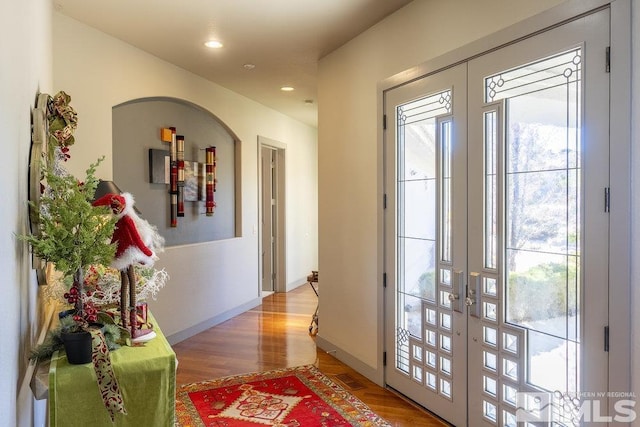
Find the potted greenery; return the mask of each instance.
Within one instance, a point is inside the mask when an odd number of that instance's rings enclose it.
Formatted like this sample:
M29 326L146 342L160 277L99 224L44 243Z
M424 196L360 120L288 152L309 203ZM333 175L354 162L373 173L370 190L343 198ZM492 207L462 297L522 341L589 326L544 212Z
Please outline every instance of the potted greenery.
M85 181L81 182L69 173L59 174L49 167L44 167L45 189L40 198L38 206L31 206L37 218L40 231L21 237L30 244L33 252L41 259L54 264L56 269L70 288L63 296L73 307L70 319L62 319L60 327L52 331L53 336L45 344L54 348L61 342L58 336L71 332L82 333L88 330L90 323L98 321L98 310L92 302L85 302L84 287L84 271L92 264L109 264L115 253L115 247L109 242L114 230L115 220L106 207L95 207L91 204L98 182L94 171L104 158L100 158L87 169ZM51 349L35 349L44 351L45 355ZM92 342L89 336L89 349Z

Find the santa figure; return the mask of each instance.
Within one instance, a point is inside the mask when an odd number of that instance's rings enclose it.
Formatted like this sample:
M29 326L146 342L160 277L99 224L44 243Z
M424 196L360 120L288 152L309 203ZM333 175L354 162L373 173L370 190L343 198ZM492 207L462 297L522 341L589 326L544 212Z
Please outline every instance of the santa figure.
M122 325L126 328L129 320L132 341L137 342L148 341L156 336L155 332L150 329L138 329L136 302L136 286L134 264L141 264L149 267L153 265L157 259L156 252L162 251L164 240L153 226L138 216L133 208L134 202L133 196L129 193L115 194L109 193L93 202L93 206L109 206L118 220L115 225L115 229L112 238L112 243L116 243L116 252L111 266L119 270L121 275L121 284L120 307ZM129 295L129 307L127 307L127 287Z

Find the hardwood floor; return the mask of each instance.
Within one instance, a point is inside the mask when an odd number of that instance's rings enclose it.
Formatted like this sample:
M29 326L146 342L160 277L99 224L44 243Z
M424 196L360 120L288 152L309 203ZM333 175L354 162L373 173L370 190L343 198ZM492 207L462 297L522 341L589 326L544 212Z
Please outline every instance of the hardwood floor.
M177 386L184 384L237 374L313 364L333 380L348 390L394 426L445 426L436 418L407 402L390 391L377 385L325 352L316 348L314 338L309 335L308 328L318 300L310 286L304 285L286 294L273 294L263 299L262 305L192 337L173 346L179 362L177 374ZM361 387L350 387L347 383L354 379ZM348 374L347 381L343 382L337 375Z

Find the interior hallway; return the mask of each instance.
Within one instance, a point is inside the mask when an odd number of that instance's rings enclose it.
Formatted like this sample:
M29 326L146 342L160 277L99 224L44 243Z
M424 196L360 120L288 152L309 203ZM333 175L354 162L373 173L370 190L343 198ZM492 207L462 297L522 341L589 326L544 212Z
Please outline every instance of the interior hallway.
M329 377L363 401L374 411L395 426L440 426L444 424L424 411L418 409L384 388L380 387L322 350L316 349L315 340L308 334L311 318L317 303L317 298L310 286L306 284L287 293L273 294L263 299L262 305L207 330L173 346L178 359L177 387L183 384L236 374L313 364ZM348 374L352 387L337 379L335 375ZM321 328L323 314L319 313L319 323Z

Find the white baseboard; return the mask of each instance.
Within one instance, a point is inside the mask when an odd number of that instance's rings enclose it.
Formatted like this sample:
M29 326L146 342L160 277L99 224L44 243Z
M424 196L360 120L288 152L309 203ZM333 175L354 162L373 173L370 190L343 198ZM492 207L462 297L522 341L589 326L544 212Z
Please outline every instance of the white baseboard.
M257 298L244 304L234 308L214 317L199 323L186 329L166 337L169 344L174 345L195 335L221 323L247 311L261 304L263 299Z
M304 278L288 283L286 286L286 292L288 292L301 286L307 284L306 278Z
M316 336L316 346L335 357L339 360L355 370L373 382L384 388L384 372L382 367L379 369L374 368L337 346L319 336Z

